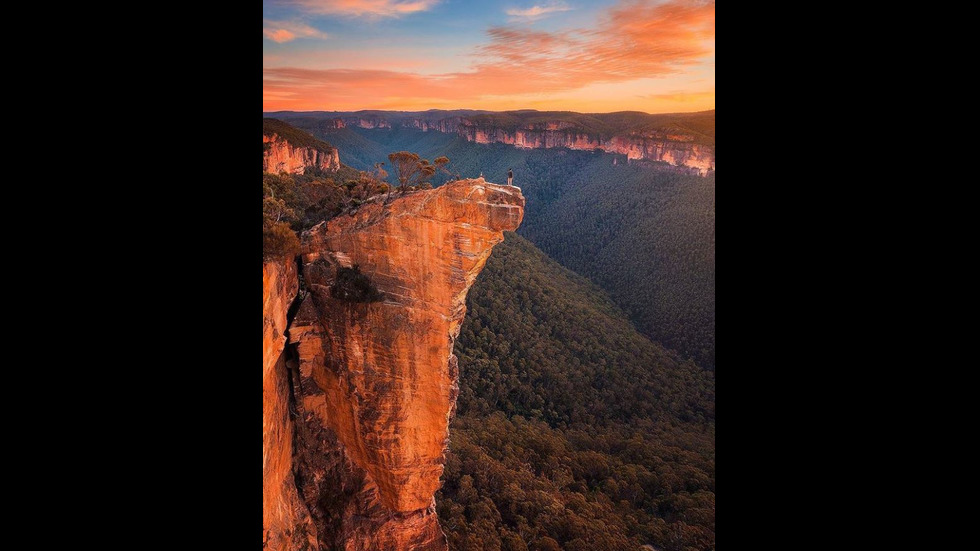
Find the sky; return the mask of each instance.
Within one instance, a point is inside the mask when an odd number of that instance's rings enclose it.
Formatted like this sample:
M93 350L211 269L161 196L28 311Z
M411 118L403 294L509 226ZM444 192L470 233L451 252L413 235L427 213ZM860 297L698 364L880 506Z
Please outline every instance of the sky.
M517 109L564 110L592 113L632 110L651 113L688 112L715 108L714 0L263 0L263 110L323 111L462 109L508 110Z

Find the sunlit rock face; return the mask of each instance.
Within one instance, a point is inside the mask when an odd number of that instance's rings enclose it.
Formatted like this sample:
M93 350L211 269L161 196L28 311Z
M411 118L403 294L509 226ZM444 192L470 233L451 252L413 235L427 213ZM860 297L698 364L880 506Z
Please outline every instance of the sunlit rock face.
M468 141L483 144L501 143L529 149L554 148L565 148L590 151L597 150L626 156L628 160L665 163L704 176L715 169L714 149L710 146L696 143L694 136L677 132L657 131L631 132L623 135L605 136L584 133L575 130L575 125L566 121L555 121L525 125L518 128L502 128L486 122L458 116L440 118L412 117L389 121L379 114L368 118L350 117L335 119L343 125L372 129L377 128L410 127L425 131L437 131L447 133L456 133Z
M695 143L693 136L655 132L639 133L608 138L566 130L570 125L561 121L517 129L512 131L500 128L473 124L463 120L458 129L458 133L469 141L482 144L503 143L522 148L556 148L561 147L577 150L601 150L605 152L626 155L627 159L664 162L674 166L690 168L702 176L715 169L714 153L711 147Z
M324 151L311 147L295 147L290 143L276 134L263 135L263 143L268 144L263 157L263 171L275 173L284 172L292 174L302 174L309 167L330 171L337 171L340 166L338 151L334 149Z
M296 392L299 417L297 480L318 529L320 545L348 550L444 550L448 548L435 513L434 494L439 487L458 390L458 366L452 349L465 313L465 295L505 231L516 230L523 217L524 199L519 188L492 184L480 179L453 182L432 190L374 198L353 213L338 216L303 233L302 269L308 291L289 330L290 341L298 346L299 376Z
M297 269L295 263L290 260L268 262L263 265L263 548L275 551L309 548L316 549L316 531L305 504L298 496L293 473L294 426L289 414L289 377L285 347L286 341L287 312L297 293L298 287Z

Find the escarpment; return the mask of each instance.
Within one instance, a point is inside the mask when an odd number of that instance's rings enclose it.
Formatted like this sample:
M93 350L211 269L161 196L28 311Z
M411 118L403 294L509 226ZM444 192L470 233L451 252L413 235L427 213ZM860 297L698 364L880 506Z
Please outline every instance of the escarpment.
M412 128L427 132L455 133L467 141L483 144L501 143L528 149L565 148L590 151L599 150L609 153L625 156L627 161L637 161L643 164L665 166L704 176L715 170L715 156L713 136L706 142L706 136L693 131L682 130L665 123L666 117L680 120L697 114L655 115L632 113L634 124L617 122L616 116L623 120L623 113L597 114L588 115L564 113L554 113L541 120L546 114L512 112L504 113L502 120L479 111L466 115L434 110L422 113L394 112L378 112L338 113L336 117L323 121L324 128L356 127L370 129ZM594 124L592 128L575 122L575 116L587 119Z
M311 515L320 549L369 550L446 550L447 545L435 512L434 494L439 486L458 389L458 366L452 349L465 313L465 295L505 231L516 230L523 217L524 199L519 188L491 184L481 179L456 181L432 190L373 198L351 213L339 215L304 232L302 264L306 293L287 333L298 354L298 377L293 380L297 418L294 466L297 488Z
M701 176L715 169L714 153L712 147L695 143L692 136L652 131L605 137L580 132L566 128L560 123L532 126L510 130L484 125L474 124L464 120L457 132L468 141L484 144L501 143L527 149L562 147L575 150L601 150L605 152L625 155L628 160L643 160L667 163L673 166L690 168Z

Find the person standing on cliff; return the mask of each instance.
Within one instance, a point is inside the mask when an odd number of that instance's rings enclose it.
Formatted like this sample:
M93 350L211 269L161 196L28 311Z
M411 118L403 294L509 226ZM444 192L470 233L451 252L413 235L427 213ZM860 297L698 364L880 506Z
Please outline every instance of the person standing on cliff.
M508 186L512 186L513 184L513 174L512 169L509 169L508 172Z

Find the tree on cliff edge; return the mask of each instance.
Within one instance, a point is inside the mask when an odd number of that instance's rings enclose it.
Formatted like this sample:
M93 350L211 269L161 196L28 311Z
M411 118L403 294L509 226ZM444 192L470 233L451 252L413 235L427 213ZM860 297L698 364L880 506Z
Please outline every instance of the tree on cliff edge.
M444 168L449 161L447 157L443 156L436 158L434 163L430 163L427 159L421 159L418 154L406 151L390 153L388 158L396 173L399 183L399 190L405 192L411 186L416 186L428 181L440 169Z

